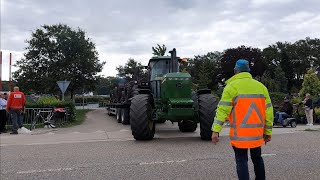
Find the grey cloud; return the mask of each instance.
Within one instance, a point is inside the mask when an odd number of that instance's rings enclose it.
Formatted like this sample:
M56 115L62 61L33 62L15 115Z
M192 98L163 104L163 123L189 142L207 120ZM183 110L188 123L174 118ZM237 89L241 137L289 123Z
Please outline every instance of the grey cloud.
M97 0L86 1L74 0L57 0L53 1L33 0L26 1L22 0L2 0L1 23L1 49L22 51L25 46L24 40L30 38L31 32L45 24L65 23L75 28L79 27L87 32L88 36L96 43L97 47L105 57L109 54L113 54L116 59L123 54L125 57L151 54L151 47L157 44L165 44L171 48L175 47L181 49L179 53L190 56L216 50L221 50L243 44L259 47L264 47L277 41L294 41L307 36L319 36L319 26L317 22L320 10L320 2L316 0L303 1L295 0L285 0L280 2L273 0L221 0L217 1L207 0L112 0L105 1ZM306 12L311 15L304 19L295 19L291 21L283 21L300 12Z

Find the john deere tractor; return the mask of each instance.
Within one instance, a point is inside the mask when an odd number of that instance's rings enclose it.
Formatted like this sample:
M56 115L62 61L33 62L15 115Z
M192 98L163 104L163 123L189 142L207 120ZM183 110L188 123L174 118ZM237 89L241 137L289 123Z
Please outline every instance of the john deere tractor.
M202 140L211 140L211 128L215 114L215 110L217 105L217 101L215 97L209 89L202 89L192 94L192 86L191 75L187 73L183 73L179 72L179 64L185 60L176 56L176 49L171 50L170 52L171 56L160 56L152 57L148 64L149 81L147 82L148 86L145 88L138 89L138 94L132 97L130 108L130 121L132 132L132 134L136 140L149 140L153 139L155 132L155 126L157 122L163 122L167 120L174 122L178 122L178 125L181 132L194 132L197 128L197 123L200 123L200 135Z

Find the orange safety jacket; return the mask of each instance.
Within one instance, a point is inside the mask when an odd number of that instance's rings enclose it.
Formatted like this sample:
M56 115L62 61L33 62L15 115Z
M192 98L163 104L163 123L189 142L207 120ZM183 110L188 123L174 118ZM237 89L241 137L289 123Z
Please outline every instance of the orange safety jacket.
M11 93L10 93L7 103L7 109L10 110L21 110L23 109L25 105L25 101L26 101L24 93L23 93L19 91L15 91Z
M265 125L266 113L266 102L264 94L240 94L234 98L233 103L233 108L229 116L230 126L230 137L231 145L236 147L243 148L253 148L258 147L262 145L264 141L263 137Z
M238 148L253 148L262 146L264 142L263 135L272 135L273 119L274 114L273 113L272 103L267 88L263 84L253 79L250 73L243 72L235 75L233 77L226 81L226 85L219 103L217 107L216 113L212 127L212 131L218 133L222 130L224 122L229 119L230 123L230 144Z

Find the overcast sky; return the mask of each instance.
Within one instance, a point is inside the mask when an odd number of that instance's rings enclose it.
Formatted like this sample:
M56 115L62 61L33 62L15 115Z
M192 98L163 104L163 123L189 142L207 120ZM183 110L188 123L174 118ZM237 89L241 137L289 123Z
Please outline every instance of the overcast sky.
M3 67L2 80L8 80L9 51L13 53L13 63L22 57L26 45L25 40L30 38L32 32L44 24L50 25L60 23L64 23L74 28L81 27L95 44L99 54L99 59L107 62L101 74L107 76L116 74L116 66L125 64L126 60L131 57L145 64L152 55L151 47L157 44L165 44L168 49L176 48L179 57L191 57L211 51L222 51L228 48L242 45L263 48L278 41L287 41L292 42L307 37L320 38L320 0L196 0L65 0L1 0L1 49L3 53Z

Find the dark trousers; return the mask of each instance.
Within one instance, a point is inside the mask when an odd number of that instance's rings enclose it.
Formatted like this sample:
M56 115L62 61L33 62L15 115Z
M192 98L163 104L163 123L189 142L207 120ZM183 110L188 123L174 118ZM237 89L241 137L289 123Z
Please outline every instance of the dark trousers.
M10 114L12 122L12 130L13 132L17 132L18 128L21 128L23 124L22 119L23 118L21 113L23 112L20 110L10 110Z
M6 130L5 125L6 127L7 121L7 114L6 110L0 110L0 132L2 132Z
M245 149L237 148L233 146L233 147L235 154L236 166L238 178L240 180L249 180L248 160L248 149ZM254 148L250 149L250 153L252 161L254 165L254 170L256 178L256 180L265 180L265 170L264 163L263 159L261 155L261 147L256 147L258 148Z

